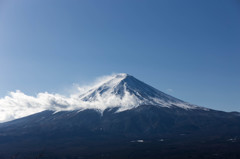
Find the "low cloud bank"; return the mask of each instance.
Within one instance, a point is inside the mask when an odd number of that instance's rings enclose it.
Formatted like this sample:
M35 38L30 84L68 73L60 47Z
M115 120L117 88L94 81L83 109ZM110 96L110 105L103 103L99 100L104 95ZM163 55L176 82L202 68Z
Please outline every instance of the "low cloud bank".
M121 98L114 94L107 94L106 93L104 97L97 94L97 99L93 101L85 101L81 100L80 96L88 91L93 88L95 88L110 80L117 75L114 74L110 76L105 76L97 79L93 84L86 86L76 86L78 91L74 93L67 96L62 95L58 94L52 94L47 92L39 93L35 96L30 96L25 94L19 90L14 92L10 92L6 97L0 98L0 122L4 122L12 120L40 112L45 110L62 111L79 110L92 108L100 110L100 111L106 109L107 107L111 107L122 106L122 110L126 110L133 106L139 105L139 100L134 96L126 92L125 96Z

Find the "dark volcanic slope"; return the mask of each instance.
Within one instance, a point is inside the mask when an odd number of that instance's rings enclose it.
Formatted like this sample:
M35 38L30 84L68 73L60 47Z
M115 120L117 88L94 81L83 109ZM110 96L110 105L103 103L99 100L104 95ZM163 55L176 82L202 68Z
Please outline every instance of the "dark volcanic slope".
M77 111L53 113L52 111L46 111L27 117L6 123L0 124L0 154L5 157L19 152L19 158L24 157L24 158L31 157L43 151L47 158L62 158L66 157L70 158L74 157L91 158L101 158L101 155L106 155L110 158L147 158L151 156L155 158L166 155L166 158L172 158L177 157L176 154L181 157L188 158L183 151L189 151L192 157L196 157L200 154L210 157L215 153L219 155L219 158L229 155L239 155L238 151L235 150L239 148L240 117L236 114L217 111L212 110L208 111L200 110L186 110L179 108L166 108L146 105L118 113L113 110L106 110L102 115L94 110ZM218 153L220 148L222 153ZM171 152L175 152L174 156Z

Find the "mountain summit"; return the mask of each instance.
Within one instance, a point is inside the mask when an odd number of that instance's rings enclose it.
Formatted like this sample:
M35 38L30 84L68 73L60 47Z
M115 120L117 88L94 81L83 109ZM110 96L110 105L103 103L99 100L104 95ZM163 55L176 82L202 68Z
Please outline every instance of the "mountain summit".
M118 106L122 110L130 109L142 105L152 105L164 107L178 107L186 109L194 109L201 108L183 101L171 96L164 93L141 81L130 75L125 73L120 73L122 74L117 74L112 76L103 82L102 82L79 96L81 100L92 103L100 101L104 101L105 104L111 107Z

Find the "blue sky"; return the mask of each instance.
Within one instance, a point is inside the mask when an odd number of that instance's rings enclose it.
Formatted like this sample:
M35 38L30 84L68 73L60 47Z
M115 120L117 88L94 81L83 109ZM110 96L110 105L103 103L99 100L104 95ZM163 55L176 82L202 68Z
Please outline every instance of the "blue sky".
M160 0L101 0L64 0L34 0L0 0L0 99L12 91L19 90L29 95L35 95L40 92L54 92L63 93L75 83L83 84L93 80L99 76L122 72L130 74L164 92L191 103L215 109L229 111L240 110L240 6L240 2L236 0Z

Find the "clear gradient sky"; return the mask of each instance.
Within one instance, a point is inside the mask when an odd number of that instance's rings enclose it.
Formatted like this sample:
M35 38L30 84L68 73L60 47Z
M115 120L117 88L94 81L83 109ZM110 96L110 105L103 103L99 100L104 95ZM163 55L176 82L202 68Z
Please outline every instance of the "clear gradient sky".
M0 98L4 97L11 91L20 90L29 95L35 95L40 92L52 92L63 93L75 83L83 84L93 80L99 76L122 72L130 74L164 92L191 103L215 109L229 111L240 111L240 1L236 0L100 0L0 0Z

